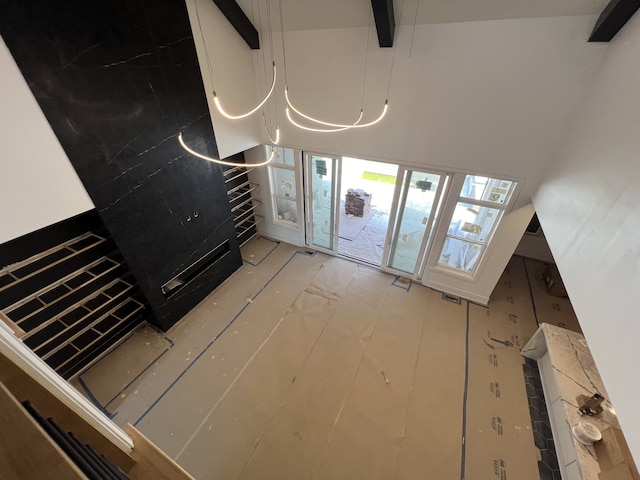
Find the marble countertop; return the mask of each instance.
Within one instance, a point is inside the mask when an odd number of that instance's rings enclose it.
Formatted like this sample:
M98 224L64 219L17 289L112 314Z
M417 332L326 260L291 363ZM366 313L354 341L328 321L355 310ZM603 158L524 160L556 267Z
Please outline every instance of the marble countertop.
M548 351L550 364L555 378L555 385L547 381L545 385L545 393L550 412L557 418L551 419L557 423L566 422L566 425L557 425L561 433L554 441L560 445L563 455L567 456L569 448L575 449L575 458L577 466L584 480L598 480L600 468L593 446L586 446L575 439L571 433L571 428L581 421L590 422L602 431L609 427L619 428L619 423L585 339L581 334L548 324L543 323L528 343L522 348L521 355L540 361ZM596 393L602 395L605 399L602 404L603 412L593 416L583 415L579 410L578 396L582 395L590 397ZM573 459L567 458L567 464L573 463Z

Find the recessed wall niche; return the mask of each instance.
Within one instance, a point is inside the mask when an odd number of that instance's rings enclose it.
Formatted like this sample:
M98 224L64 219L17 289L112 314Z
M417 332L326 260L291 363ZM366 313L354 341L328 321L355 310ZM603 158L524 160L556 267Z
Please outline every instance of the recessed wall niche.
M240 266L241 259L220 166L190 156L181 149L177 141L177 133L183 131L197 150L216 156L217 150L185 3L181 0L105 0L94 2L73 1L61 2L3 0L0 32L34 95L153 310L156 324L165 331ZM189 283L168 297L161 287L228 240L228 251L189 279Z

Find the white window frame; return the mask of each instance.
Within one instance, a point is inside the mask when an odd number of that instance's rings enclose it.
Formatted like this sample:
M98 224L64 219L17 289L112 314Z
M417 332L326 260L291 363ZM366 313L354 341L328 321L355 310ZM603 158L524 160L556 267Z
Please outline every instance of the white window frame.
M504 176L500 178L476 172L454 172L453 179L448 198L444 202L445 206L436 230L437 240L434 244L430 259L427 263L427 268L438 270L447 274L473 281L479 276L493 244L493 240L500 229L504 214L510 211L522 182L517 179ZM493 208L499 211L498 216L493 225L491 231L483 241L459 237L448 233L449 225L456 207L459 202L481 207ZM482 251L471 271L466 271L440 263L441 253L447 238L459 239L465 242L482 245ZM504 202L500 203L466 197L461 194L465 180L470 175L488 178L488 180L497 180L513 182Z
M300 153L298 150L286 147L278 146L272 146L271 148L282 150L283 157L285 149L292 151L294 158L294 165L289 165L279 162L274 159L269 165L268 173L272 211L272 220L274 224L291 228L298 229L304 221L303 211L300 200L300 170L297 165ZM293 196L286 196L276 193L278 190L276 183L276 177L275 173L276 169L286 170L294 173L295 185ZM277 199L288 201L292 201L296 206L297 213L296 222L289 221L279 218Z

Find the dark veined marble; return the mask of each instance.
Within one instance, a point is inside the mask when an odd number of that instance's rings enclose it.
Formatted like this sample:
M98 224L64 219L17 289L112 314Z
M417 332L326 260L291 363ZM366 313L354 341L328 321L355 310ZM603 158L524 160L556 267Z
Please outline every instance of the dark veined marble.
M187 155L177 143L177 135L181 130L189 143L199 150L217 156L217 150L187 11L184 0L110 0L53 2L42 0L0 0L0 32L33 93L150 304L159 327L168 329L242 264L220 166ZM225 240L229 240L230 251L215 264L202 272L168 299L162 292L161 286Z

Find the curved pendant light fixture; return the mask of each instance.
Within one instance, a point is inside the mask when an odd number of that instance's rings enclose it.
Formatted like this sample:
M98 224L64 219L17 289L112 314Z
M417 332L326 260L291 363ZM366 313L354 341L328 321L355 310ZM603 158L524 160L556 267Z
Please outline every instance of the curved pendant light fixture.
M273 80L270 88L267 94L261 102L253 109L243 114L237 115L233 115L226 112L222 106L218 97L214 89L213 93L213 100L218 112L226 118L233 120L236 120L248 117L259 110L268 100L272 94L275 88L277 76L276 71L276 66L275 62L272 62L273 70Z
M299 128L303 130L320 133L331 133L343 131L348 130L353 127L349 126L334 128L322 129L313 127L305 126L298 123L292 118L290 111L289 104L285 108L286 116L290 123ZM355 123L359 122L363 115L363 111L361 110L359 118Z
M318 130L321 131L340 131L355 128L362 128L374 125L382 120L388 111L388 99L385 101L383 109L380 115L374 120L368 123L360 124L359 122L362 118L363 114L363 110L361 109L359 118L354 124L342 124L323 121L305 114L299 110L291 103L288 92L288 85L285 88L285 97L288 108L289 107L298 115L308 120L318 124L337 128L337 130ZM289 113L286 117L296 126L301 127L291 120Z
M279 126L276 126L276 135L275 139L272 137L268 129L267 124L266 117L264 113L263 114L263 118L265 131L267 135L267 136L272 143L276 145L279 143L280 137L280 130Z
M378 117L371 121L366 123L360 123L364 114L363 108L361 108L359 116L355 123L349 124L330 122L319 119L306 114L294 106L289 97L287 73L286 50L284 32L284 18L282 4L282 0L279 0L280 25L285 82L285 97L286 105L285 110L287 118L292 124L298 128L312 132L325 133L339 132L355 128L363 128L375 125L381 121L386 115L389 108L389 85L387 87L387 94L382 111ZM363 105L366 85L367 71L368 50L371 26L371 17L370 15L365 52L365 56L362 95L362 101ZM293 119L290 110L294 112L299 116L315 124L331 128L318 128L310 126L304 126ZM389 84L393 67L393 60L389 77ZM395 56L396 48L394 47L394 60Z
M183 149L192 155L205 160L222 165L236 167L257 167L266 165L270 163L273 159L275 155L275 152L273 148L272 149L268 159L263 162L248 164L247 163L231 162L218 159L199 153L187 146L182 137L182 132L179 132L178 136L178 140Z
M288 86L285 86L285 99L288 107L300 116L306 119L319 124L331 127L336 127L340 130L320 130L323 131L339 131L347 129L353 126L357 125L363 116L363 109L360 110L360 114L356 122L352 124L339 124L328 122L323 121L312 117L305 114L299 110L294 106L290 100L288 90ZM293 121L289 118L289 120L297 126Z
M262 108L272 95L274 91L277 80L277 74L276 63L272 59L272 83L266 95L260 103L254 108L247 112L236 115L227 112L223 107L218 97L214 86L213 95L213 101L216 108L221 115L226 118L232 120L239 120L250 116ZM182 132L178 132L178 140L182 148L188 153L201 159L222 165L236 167L257 167L269 164L273 159L275 155L273 147L267 161L250 164L226 161L208 156L195 151L186 145L182 136ZM203 32L198 9L198 0L194 0L196 14L201 35L210 76L213 82L213 72L211 67L209 53L207 47L206 40ZM280 130L277 125L275 139L271 136L267 126L266 118L263 110L263 117L266 134L273 144L279 143L280 137ZM266 64L265 66L265 78L266 76Z

